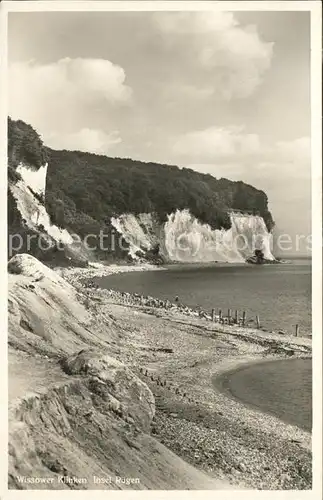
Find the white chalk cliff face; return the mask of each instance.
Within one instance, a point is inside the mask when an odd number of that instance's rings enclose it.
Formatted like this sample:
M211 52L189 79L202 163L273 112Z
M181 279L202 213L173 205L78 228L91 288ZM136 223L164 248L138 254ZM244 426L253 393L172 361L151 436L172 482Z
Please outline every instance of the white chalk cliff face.
M152 216L148 214L141 214L137 216L130 214L125 214L112 221L114 226L130 245L129 253L133 258L138 258L136 252L153 248L159 239L160 250L166 259L173 261L188 262L230 262L234 263L245 262L247 258L252 256L255 250L262 250L266 259L274 260L271 250L271 235L268 231L262 217L241 213L230 213L231 225L230 229L213 230L208 224L202 224L187 210L178 210L169 215L167 221L162 229L159 228L159 235L157 237Z
M271 235L268 231L262 217L248 214L231 212L230 216L231 220L231 229L214 230L207 224L203 224L190 214L188 209L176 211L168 215L168 219L165 224L161 225L153 214L147 213L136 215L129 213L110 218L112 225L129 245L129 254L135 261L144 256L146 251L154 250L158 246L159 254L168 261L191 262L226 262L239 263L254 255L255 250L261 250L266 260L274 260L271 250ZM17 182L8 184L22 218L27 227L37 232L46 233L55 241L71 247L74 242L69 232L51 223L50 218L40 197L44 198L46 184L47 164L36 169L20 163L17 170L22 179Z
M48 163L42 166L37 170L26 166L20 163L16 170L23 180L27 186L29 186L36 194L44 196L45 195L46 181Z
M149 250L155 246L158 242L158 237L156 233L156 227L157 225L153 217L150 213L143 213L136 216L132 214L123 214L116 218L112 217L111 222L116 231L123 236L124 240L129 244L129 255L134 259L138 259L138 253L143 255L145 251Z
M57 242L61 242L64 244L73 244L73 239L67 230L59 228L51 223L49 215L44 205L35 195L45 196L45 192L47 169L47 163L36 170L20 163L16 170L20 175L22 179L15 183L9 183L9 188L16 202L18 210L27 227L36 231L38 231L41 225L44 231Z

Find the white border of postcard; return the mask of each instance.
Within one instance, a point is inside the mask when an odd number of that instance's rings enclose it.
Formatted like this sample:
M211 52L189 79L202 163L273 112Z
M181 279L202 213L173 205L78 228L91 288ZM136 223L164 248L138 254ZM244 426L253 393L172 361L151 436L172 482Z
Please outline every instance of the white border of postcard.
M313 323L313 412L314 419L313 436L313 489L306 491L258 491L254 490L200 491L136 491L132 490L122 491L90 491L7 490L8 453L7 374L7 345L6 341L7 323L7 268L7 249L4 243L1 248L2 275L1 284L1 305L0 316L3 320L2 336L3 342L0 351L2 372L1 383L1 482L0 499L56 499L61 500L76 498L80 500L87 499L134 500L153 498L157 500L177 498L212 499L230 500L234 497L244 500L263 499L322 499L322 493L322 125L321 121L322 103L322 9L320 1L217 1L110 1L61 1L57 0L47 1L2 1L0 5L1 25L1 50L0 120L1 170L2 208L1 229L2 243L7 241L6 205L7 193L7 137L7 16L9 12L72 11L188 11L221 10L230 11L311 11L311 141L312 163L312 301Z

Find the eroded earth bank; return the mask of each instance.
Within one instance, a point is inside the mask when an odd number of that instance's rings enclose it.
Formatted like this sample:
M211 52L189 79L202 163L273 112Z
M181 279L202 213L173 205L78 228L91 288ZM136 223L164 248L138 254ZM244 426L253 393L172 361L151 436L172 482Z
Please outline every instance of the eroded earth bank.
M29 255L21 254L12 258L9 264L9 488L20 489L215 489L235 488L278 489L311 489L311 433L243 405L214 388L213 377L242 363L261 360L311 356L311 340L214 323L198 317L188 316L177 307L161 308L151 302L139 304L129 295L88 287L81 272L54 272Z

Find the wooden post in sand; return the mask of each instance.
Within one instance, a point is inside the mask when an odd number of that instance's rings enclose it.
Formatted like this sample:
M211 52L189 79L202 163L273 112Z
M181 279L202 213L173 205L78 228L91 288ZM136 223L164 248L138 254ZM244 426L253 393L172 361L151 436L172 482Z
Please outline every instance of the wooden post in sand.
M228 324L232 323L231 322L231 309L228 309Z
M300 325L296 324L295 332L295 336L297 337L299 333L299 326Z
M246 317L246 313L247 312L243 311L242 320L242 326L245 326Z
M216 309L212 308L212 314L211 312L212 316L212 322L216 321L215 320L215 310Z
M235 321L234 319L235 324L238 324L238 310L235 310Z
M256 319L257 329L261 328L260 327L260 319L258 315L257 314Z
M219 322L223 321L222 320L222 311L223 310L219 309Z

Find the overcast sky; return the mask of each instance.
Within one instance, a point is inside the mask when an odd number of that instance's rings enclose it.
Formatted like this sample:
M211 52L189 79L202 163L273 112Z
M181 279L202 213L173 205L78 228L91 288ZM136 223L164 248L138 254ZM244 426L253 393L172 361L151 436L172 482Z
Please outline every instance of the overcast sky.
M9 54L10 116L30 122L41 134L46 144L54 148L80 149L110 155L186 166L221 177L248 182L265 191L279 232L289 233L294 240L296 234L310 234L310 16L307 12L105 13L49 13L9 13Z

